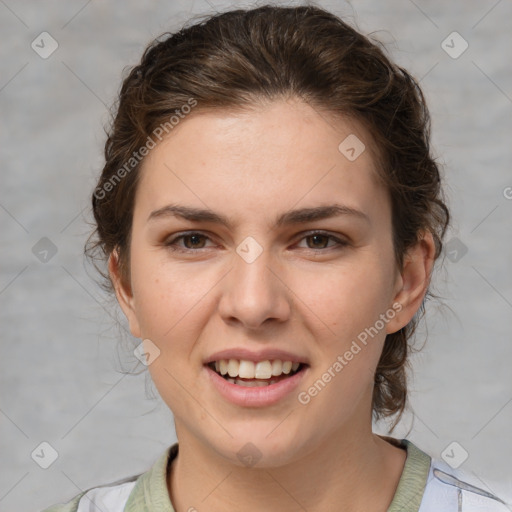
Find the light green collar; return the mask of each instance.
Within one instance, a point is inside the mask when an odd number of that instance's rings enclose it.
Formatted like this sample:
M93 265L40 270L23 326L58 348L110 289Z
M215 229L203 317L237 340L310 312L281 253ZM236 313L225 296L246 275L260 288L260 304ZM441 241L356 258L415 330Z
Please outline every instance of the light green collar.
M139 477L134 488L131 493L125 507L125 512L175 512L174 508L171 503L167 487L167 469L172 460L177 456L178 450L178 442L170 446L156 462L151 469Z
M167 471L170 464L178 453L178 443L176 442L167 449L156 462L151 469L139 477L126 504L125 512L176 512L171 503L167 487ZM431 462L431 458L407 439L398 440L390 437L380 436L397 446L404 447L407 451L407 456L403 471L393 500L387 512L418 512L426 485Z
M404 467L393 499L389 507L387 512L418 512L423 496L427 482L431 464L431 457L418 448L413 443L406 439L398 440L393 438L381 436L386 440L397 446L405 447L407 451L407 455Z

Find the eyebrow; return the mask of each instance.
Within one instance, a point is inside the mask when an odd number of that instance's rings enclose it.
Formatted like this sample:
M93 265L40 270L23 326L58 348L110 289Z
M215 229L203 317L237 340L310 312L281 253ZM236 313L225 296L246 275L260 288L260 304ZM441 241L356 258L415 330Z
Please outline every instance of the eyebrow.
M370 218L362 211L340 204L327 205L293 210L285 212L277 217L275 224L278 227L287 225L304 224L339 216L351 216L365 221L370 224ZM209 222L223 225L232 230L232 222L225 216L208 209L204 209L174 204L170 204L151 212L148 218L148 222L160 218L177 217L194 222Z

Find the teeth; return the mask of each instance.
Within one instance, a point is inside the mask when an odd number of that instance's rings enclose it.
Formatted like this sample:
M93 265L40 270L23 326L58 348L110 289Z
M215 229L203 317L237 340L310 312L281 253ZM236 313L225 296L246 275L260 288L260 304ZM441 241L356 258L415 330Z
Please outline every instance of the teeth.
M291 372L295 372L299 367L301 363L288 361L282 361L278 359L272 361L268 360L260 361L256 363L252 361L231 359L227 360L223 360L215 361L214 365L217 372L223 376L228 374L227 381L235 380L238 377L242 379L270 379L273 377L277 377L283 374L287 375ZM243 385L248 383L238 379ZM257 383L250 383L251 386L259 384Z
M271 382L255 381L244 381L239 379L235 379L235 384L240 385L246 387L262 387L270 385Z
M272 374L273 376L277 376L281 375L282 371L282 361L280 360L274 360L272 364Z
M233 378L238 376L239 366L240 366L238 361L233 359L230 359L227 364L228 372L229 376Z
M272 376L272 366L269 360L265 361L262 361L258 362L255 366L254 378L259 379L270 379Z
M253 379L255 376L255 363L251 361L241 360L239 364L238 371L238 375L240 378L244 378ZM233 377L236 375L232 375Z

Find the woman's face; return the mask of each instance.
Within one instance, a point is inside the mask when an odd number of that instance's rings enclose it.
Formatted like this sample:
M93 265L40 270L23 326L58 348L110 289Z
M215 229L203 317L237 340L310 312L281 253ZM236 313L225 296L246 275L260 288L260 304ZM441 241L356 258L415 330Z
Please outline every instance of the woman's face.
M133 335L145 340L150 372L158 391L173 413L179 440L192 437L237 464L242 464L236 455L252 449L264 466L284 464L313 451L329 437L358 435L371 431L371 402L375 371L386 334L404 326L415 312L395 303L404 281L394 262L390 203L387 193L375 178L375 162L370 153L370 140L360 126L346 120L334 121L300 101L282 101L254 111L198 113L185 119L146 157L136 195L131 242L131 283L115 288ZM307 368L295 377L286 377L271 386L249 387L229 383L205 364L213 359L229 358L229 354L216 356L217 351L244 350L234 358L257 362L278 359L307 363ZM209 212L189 219L165 208L170 206ZM306 210L335 206L340 208L314 218ZM195 232L196 236L174 239L185 232ZM116 276L115 260L111 258L111 274ZM270 365L263 363L258 366L265 373Z

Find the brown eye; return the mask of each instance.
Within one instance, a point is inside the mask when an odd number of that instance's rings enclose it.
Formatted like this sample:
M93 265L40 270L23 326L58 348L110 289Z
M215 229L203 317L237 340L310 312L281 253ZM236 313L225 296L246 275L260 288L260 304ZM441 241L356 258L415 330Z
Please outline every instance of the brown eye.
M200 233L193 232L191 233L185 233L177 236L165 242L165 246L173 250L185 252L186 251L192 251L200 249L207 248L206 241L209 240L209 237L205 235Z
M320 232L314 232L305 236L301 239L299 243L302 243L302 241L306 241L306 247L302 246L301 248L305 248L315 250L331 249L336 248L341 248L349 244L348 243L328 233Z
M185 235L182 237L184 241L184 245L188 248L190 249L199 248L203 248L204 246L204 242L206 237L203 235L197 234L194 234L190 235ZM186 239L190 241L190 244L185 243ZM201 243L201 239L203 243L202 245ZM198 248L198 244L199 242L199 246Z
M314 234L316 235L311 235L305 238L311 240L312 242L313 247L309 247L315 249L321 248L325 248L328 241L330 237L326 235L320 234Z

